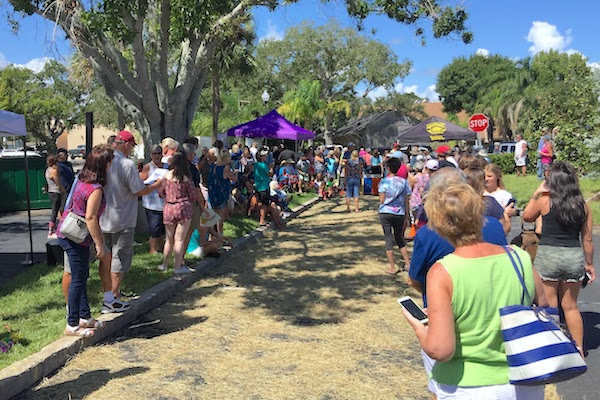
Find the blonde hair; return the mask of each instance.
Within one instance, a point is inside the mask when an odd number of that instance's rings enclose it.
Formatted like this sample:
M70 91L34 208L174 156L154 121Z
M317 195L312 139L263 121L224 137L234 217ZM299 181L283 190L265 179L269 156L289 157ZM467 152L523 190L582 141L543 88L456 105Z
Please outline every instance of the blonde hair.
M476 166L469 166L463 170L466 177L467 183L478 193L483 194L485 190L485 173L482 167Z
M230 162L231 160L231 156L228 150L229 149L223 148L217 154L218 160L222 163L226 164Z
M484 218L484 208L483 199L480 193L476 193L474 189L466 183L450 182L447 186L437 185L431 187L424 199L424 207L432 228L441 236L446 239L455 247L471 244L481 240L481 234Z
M358 150L353 150L351 153L351 159L354 159L355 160L359 158L359 154Z
M237 144L233 144L232 147L231 151L233 152L231 153L238 153L239 151L239 146Z
M492 163L489 164L487 164L484 168L485 173L491 173L495 174L498 178L497 182L497 186L501 189L505 190L505 186L502 179L503 174L502 173L501 169L496 165Z
M161 146L164 150L166 148L173 149L177 149L179 146L179 142L174 139L170 137L165 137L161 142Z

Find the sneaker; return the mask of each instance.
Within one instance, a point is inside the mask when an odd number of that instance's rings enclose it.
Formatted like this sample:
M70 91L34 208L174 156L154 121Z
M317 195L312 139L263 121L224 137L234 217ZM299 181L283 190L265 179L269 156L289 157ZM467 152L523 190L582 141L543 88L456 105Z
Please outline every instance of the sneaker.
M177 268L173 271L176 275L189 274L193 273L194 271L187 267L183 266L184 267Z
M47 239L56 239L58 238L56 233L54 232L55 233L50 233L47 235Z
M162 264L160 265L156 268L160 271L165 271L167 270L167 266L166 266Z
M111 302L103 302L103 306L101 310L101 313L105 314L110 313L118 313L123 312L129 309L129 303L116 299Z

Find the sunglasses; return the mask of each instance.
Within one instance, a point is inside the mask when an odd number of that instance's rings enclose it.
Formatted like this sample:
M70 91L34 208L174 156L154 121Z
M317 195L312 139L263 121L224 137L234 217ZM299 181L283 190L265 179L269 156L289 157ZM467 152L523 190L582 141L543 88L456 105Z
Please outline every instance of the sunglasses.
M162 152L153 152L150 154L155 155L162 155Z

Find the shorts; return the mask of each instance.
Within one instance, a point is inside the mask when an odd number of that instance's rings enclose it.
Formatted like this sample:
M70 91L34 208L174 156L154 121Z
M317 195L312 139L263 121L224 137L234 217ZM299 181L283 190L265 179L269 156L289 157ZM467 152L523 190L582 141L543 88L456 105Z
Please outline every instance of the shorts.
M145 209L145 213L147 218L149 230L150 237L154 238L158 238L164 236L165 232L165 227L163 221L163 215L162 211L157 211L153 210Z
M95 243L94 245L93 241L89 247L89 264L93 263L96 259L96 252ZM64 272L71 274L71 270L69 260L65 251L64 256ZM109 249L105 246L105 249L108 253Z
M421 353L426 374L428 381L428 390L432 393L437 397L437 387L438 385L436 381L432 379L432 371L436 361L428 356L422 348Z
M257 193L258 201L260 204L261 205L267 205L267 207L270 203L270 191L268 190L264 190L266 191L258 191Z
M543 245L539 245L534 264L534 266L543 281L553 281L576 282L583 280L585 274L584 263L584 255L581 247L566 247Z
M360 180L358 177L348 177L350 178L346 178L346 197L349 198L359 198Z
M550 171L552 164L550 163L542 163L542 171Z
M302 181L307 181L311 178L309 178L309 174L305 172L301 171L299 171L298 174L298 179Z
M515 161L516 166L519 167L526 166L526 157L522 157L520 158L516 158Z
M112 273L127 273L131 266L133 256L134 228L115 233L104 233L104 239L106 246L112 251L111 270Z

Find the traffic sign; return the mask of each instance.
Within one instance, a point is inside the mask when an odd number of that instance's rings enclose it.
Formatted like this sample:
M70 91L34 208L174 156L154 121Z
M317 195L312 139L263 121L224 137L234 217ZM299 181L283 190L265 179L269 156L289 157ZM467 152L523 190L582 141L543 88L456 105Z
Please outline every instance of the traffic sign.
M479 113L481 114L474 114L469 120L469 128L474 131L477 132L481 132L486 131L489 126L489 120L487 116L483 114Z

